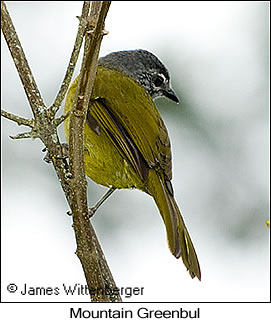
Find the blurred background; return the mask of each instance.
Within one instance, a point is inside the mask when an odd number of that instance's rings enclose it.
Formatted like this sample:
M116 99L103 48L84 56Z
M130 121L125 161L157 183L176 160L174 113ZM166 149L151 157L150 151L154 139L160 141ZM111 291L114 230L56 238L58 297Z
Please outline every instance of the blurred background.
M265 223L269 216L269 164L270 160L269 135L269 2L143 2L113 1L106 20L106 28L110 33L102 41L101 56L113 51L128 49L146 49L157 55L170 70L173 87L181 100L179 105L160 98L156 103L164 119L171 137L173 160L173 183L177 200L197 251L202 271L202 281L192 280L180 260L176 260L169 252L163 222L152 199L141 191L127 190L116 192L99 210L92 221L118 287L144 287L143 295L122 298L126 301L268 301L270 296L270 281L269 230ZM52 166L43 162L42 143L38 140L11 140L9 136L28 130L2 118L2 301L89 301L88 295L65 296L63 286L86 285L80 262L74 253L76 248L71 217L67 216L68 207ZM10 2L6 3L25 51L28 61L46 104L52 104L63 78L76 35L82 2ZM25 117L31 117L31 111L3 36L1 46L2 109ZM23 295L19 292L25 284L29 287L60 287L60 295L42 296ZM89 206L93 205L107 189L88 180ZM11 283L18 285L18 292L10 294L6 288ZM58 132L64 142L63 130L61 126Z

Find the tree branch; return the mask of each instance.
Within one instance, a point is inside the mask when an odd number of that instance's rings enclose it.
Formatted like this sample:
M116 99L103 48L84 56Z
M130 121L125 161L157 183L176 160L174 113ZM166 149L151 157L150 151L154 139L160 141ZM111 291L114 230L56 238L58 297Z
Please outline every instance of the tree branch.
M101 251L99 245L93 242L91 237L95 234L91 225L89 225L89 218L87 200L87 191L84 167L84 126L88 105L91 95L97 68L98 56L103 34L104 22L110 5L110 1L92 1L91 13L88 20L88 29L85 36L85 47L82 65L75 96L70 116L69 135L69 149L70 171L72 175L71 184L71 206L77 243L77 254L84 268L86 277L95 278L89 284L97 286L94 288L105 290L110 287L109 282L111 273L102 277L97 273L96 277L90 274L97 266L101 268L105 265L101 258L94 256ZM108 301L120 301L119 295L109 295ZM95 301L100 301L100 295L96 294Z
M26 119L22 117L17 116L11 113L7 112L3 110L1 110L1 115L6 118L15 122L20 126L22 125L31 127L32 129L34 126L34 120L30 119Z
M74 46L68 66L68 67L59 91L52 106L51 107L52 113L55 114L59 109L61 105L61 104L65 97L71 81L72 77L78 58L84 37L85 32L87 25L87 19L89 11L90 5L89 1L85 1L83 5L81 17L78 17L79 21L79 25L77 34Z
M0 112L3 116L19 124L31 127L30 132L17 135L13 138L40 138L45 145L73 214L74 226L77 244L77 254L82 264L89 289L98 291L90 296L92 301L101 302L121 301L120 295L116 291L116 286L93 228L89 222L87 206L85 178L84 170L83 135L84 118L91 93L96 72L98 55L103 33L103 27L105 18L110 5L110 1L92 2L92 13L88 16L90 5L88 0L84 3L73 53L61 87L51 108L46 108L27 61L20 42L4 2L1 2L1 28L12 56L35 118L28 120L14 115L5 111ZM67 163L64 158L62 149L57 132L57 127L67 116L62 116L56 119L55 115L67 91L78 56L84 33L85 37L85 51L80 76L81 80L77 90L77 94L71 116L70 135L71 147L69 148L71 163L70 169L67 168ZM115 293L106 293L106 288L114 289Z
M5 3L1 0L1 28L3 32L6 41L19 75L22 83L34 116L38 115L38 111L45 109L45 105L31 71L20 42L14 26L6 7Z

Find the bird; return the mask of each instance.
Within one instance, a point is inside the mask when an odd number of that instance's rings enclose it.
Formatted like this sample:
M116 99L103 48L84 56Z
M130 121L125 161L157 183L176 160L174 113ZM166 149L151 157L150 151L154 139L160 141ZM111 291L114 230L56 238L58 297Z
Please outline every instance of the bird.
M168 70L159 58L149 51L141 49L113 52L99 59L92 93L87 112L84 129L84 158L86 175L96 183L108 187L109 191L103 201L117 189L138 189L153 197L166 227L168 245L171 252L176 258L181 258L191 277L196 277L201 281L201 271L197 255L180 210L175 199L172 183L172 160L170 138L164 122L155 104L154 100L160 97L165 97L179 104L179 99L171 87L170 76ZM65 102L64 114L68 114L71 109L78 81L78 76L69 89ZM69 118L65 119L64 126L67 141L69 136Z

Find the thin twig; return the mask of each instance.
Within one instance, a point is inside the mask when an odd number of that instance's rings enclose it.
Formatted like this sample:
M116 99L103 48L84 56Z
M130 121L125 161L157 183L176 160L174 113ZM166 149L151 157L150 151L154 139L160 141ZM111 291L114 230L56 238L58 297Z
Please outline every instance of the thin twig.
M90 5L89 1L85 1L83 5L81 17L78 17L79 21L79 25L77 34L74 46L68 66L68 67L59 91L52 106L50 108L53 114L55 114L59 109L63 100L64 100L66 94L70 84L72 77L78 58L84 37L85 32L87 25L87 18L90 6Z
M22 117L17 116L11 113L4 111L6 110L1 110L1 115L6 118L15 122L20 126L22 125L27 126L33 128L34 126L34 120L32 119L26 119Z
M58 118L55 118L54 121L55 125L58 126L63 122L64 122L64 121L69 115L69 113L65 114L64 114Z
M27 139L31 138L33 139L37 138L37 136L35 132L34 131L30 131L30 132L21 133L13 136L9 136L10 138L15 140L16 139Z

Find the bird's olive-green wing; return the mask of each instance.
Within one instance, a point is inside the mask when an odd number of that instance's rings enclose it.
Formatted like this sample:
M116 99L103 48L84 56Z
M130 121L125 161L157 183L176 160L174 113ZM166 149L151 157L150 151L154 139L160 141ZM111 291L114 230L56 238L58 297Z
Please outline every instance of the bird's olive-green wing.
M165 173L168 179L171 179L171 154L169 136L166 128L156 107L148 93L137 83L132 79L114 70L99 66L97 72L93 94L94 100L90 101L89 111L93 116L107 131L108 135L118 148L120 152L133 166L140 176L144 178L143 163L139 155L141 155L149 168L160 167Z
M148 177L148 164L136 145L131 138L127 130L123 127L122 123L118 120L114 114L106 104L104 99L98 98L90 101L90 108L87 113L87 117L86 121L89 126L92 130L94 130L99 136L100 128L101 127L105 133L115 146L124 159L131 164L131 165L136 172L141 178L144 182Z

